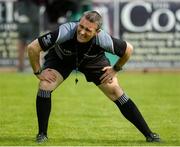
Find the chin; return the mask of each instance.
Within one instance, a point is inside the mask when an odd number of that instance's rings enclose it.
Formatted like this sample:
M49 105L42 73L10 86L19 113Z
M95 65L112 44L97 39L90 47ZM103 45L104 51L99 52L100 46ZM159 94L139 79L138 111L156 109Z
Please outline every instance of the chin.
M77 41L81 43L85 43L89 41L83 39L77 38Z

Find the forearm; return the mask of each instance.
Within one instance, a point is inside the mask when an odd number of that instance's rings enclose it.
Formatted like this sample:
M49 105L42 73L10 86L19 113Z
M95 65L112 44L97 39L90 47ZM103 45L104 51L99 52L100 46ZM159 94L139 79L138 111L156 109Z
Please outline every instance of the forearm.
M40 46L39 45L38 41L36 40L34 41L27 46L27 50L30 63L33 70L34 73L35 71L35 73L39 71L41 69L40 60L40 53L42 50Z
M132 45L127 42L127 45L125 53L123 57L119 58L117 62L115 63L113 68L117 71L121 70L124 65L129 59L132 53L133 49Z
M33 49L29 49L28 54L30 63L32 68L34 72L36 72L41 68L39 60L39 56L35 55L33 51L31 50Z

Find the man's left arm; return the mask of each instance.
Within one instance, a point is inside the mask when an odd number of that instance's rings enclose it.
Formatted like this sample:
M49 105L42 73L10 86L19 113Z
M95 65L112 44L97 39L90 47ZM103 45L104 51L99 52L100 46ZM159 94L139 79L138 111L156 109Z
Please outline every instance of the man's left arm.
M113 68L116 72L120 71L125 63L128 61L133 51L133 47L130 43L126 42L126 47L124 55L120 58L118 60L114 65Z
M123 65L128 61L133 51L133 47L130 43L126 42L125 41L126 45L126 46L123 56L119 58L117 62L115 63L113 67L112 66L108 66L103 68L102 71L104 71L104 74L100 77L101 83L111 83L113 78L117 73L118 72L122 69Z

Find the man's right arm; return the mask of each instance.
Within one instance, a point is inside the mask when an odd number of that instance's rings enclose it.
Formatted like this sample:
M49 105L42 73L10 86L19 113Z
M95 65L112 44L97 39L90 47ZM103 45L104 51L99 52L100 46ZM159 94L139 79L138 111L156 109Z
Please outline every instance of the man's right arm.
M27 50L29 58L30 63L32 67L34 73L38 73L41 69L40 62L40 53L42 50L42 49L39 43L38 39L37 39L33 41L27 46Z

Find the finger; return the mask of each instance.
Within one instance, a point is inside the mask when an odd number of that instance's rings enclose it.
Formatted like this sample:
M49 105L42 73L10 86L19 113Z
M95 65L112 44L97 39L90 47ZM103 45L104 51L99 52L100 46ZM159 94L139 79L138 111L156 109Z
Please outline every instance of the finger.
M40 80L49 82L49 83L53 82L52 77L51 79L51 75L49 71L51 70L48 69L44 69L46 70L43 70L41 74L39 76Z
M48 72L49 78L54 82L55 82L57 77L55 73L54 74L53 70L49 69Z
M43 75L44 79L49 82L49 83L54 82L56 81L56 77L55 79L52 74L49 72L47 72L47 73Z
M101 83L105 83L105 79L103 79L102 78Z
M106 70L106 67L105 67L101 70L104 71Z
M103 68L102 71L106 71L111 67L107 66Z
M100 78L100 80L101 80L107 77L108 79L109 75L106 71Z
M46 77L45 79L42 80L49 82L47 83L52 83L51 79L50 79Z
M104 77L101 81L101 83L107 83L109 79L110 80L111 79L110 76L108 76Z
M105 72L100 78L101 81L103 79L107 76Z
M51 72L50 74L50 78L55 82L57 78L56 79L56 74L55 74Z
M50 74L48 78L51 82L55 82L56 80L57 79L53 76L51 75Z
M106 79L104 79L100 82L103 83L108 83L108 80Z

